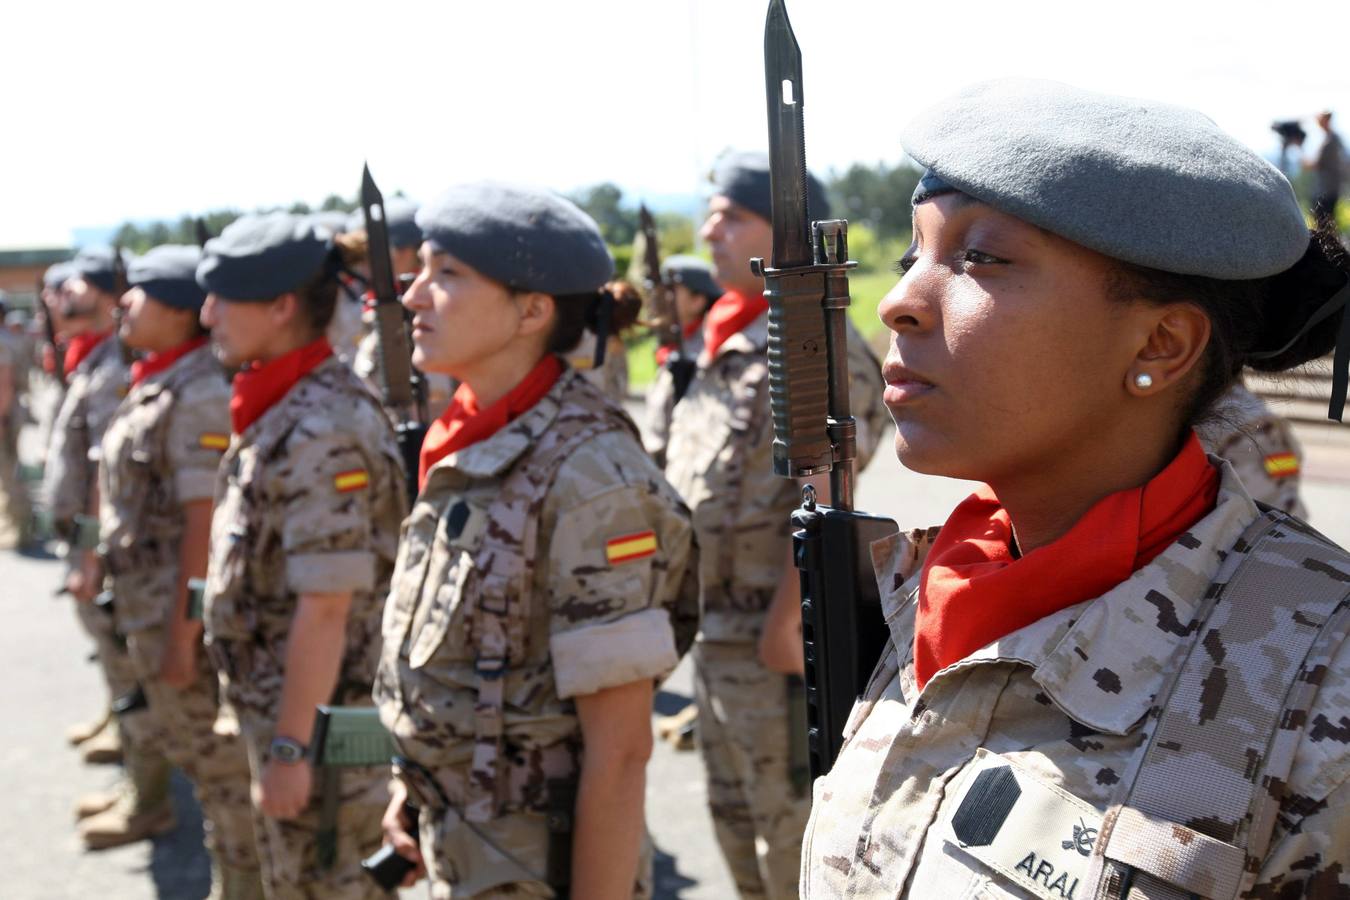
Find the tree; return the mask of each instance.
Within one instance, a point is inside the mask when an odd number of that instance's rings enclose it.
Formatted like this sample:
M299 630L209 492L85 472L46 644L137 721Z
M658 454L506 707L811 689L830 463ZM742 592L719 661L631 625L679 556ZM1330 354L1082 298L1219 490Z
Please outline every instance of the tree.
M606 242L611 245L630 245L638 228L638 215L634 208L621 206L623 191L614 184L606 182L582 189L571 196L573 201L596 221Z
M866 224L882 239L900 238L909 235L911 224L911 198L923 172L906 162L895 166L879 163L874 166L854 164L841 174L832 174L826 183L833 208L831 215L848 219L852 223Z

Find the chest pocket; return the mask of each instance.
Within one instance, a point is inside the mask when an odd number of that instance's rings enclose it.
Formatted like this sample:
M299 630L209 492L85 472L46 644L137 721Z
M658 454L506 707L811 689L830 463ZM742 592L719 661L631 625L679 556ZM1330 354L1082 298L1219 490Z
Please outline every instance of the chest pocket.
M447 648L445 654L438 654L450 633L467 634L466 589L474 569L474 557L484 538L487 522L487 510L461 499L451 504L436 524L434 539L424 561L424 573L418 590L407 608L411 613L408 635L410 668L420 669L439 655L448 655L447 662L472 660L472 651L466 640L457 651Z

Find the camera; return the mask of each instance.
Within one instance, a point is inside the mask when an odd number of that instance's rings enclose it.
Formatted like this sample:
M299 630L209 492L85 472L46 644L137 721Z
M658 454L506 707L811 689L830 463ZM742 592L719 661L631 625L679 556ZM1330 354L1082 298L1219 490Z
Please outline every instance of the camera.
M1271 128L1280 138L1285 147L1302 145L1307 135L1298 120L1288 120L1286 121L1277 121L1272 124Z

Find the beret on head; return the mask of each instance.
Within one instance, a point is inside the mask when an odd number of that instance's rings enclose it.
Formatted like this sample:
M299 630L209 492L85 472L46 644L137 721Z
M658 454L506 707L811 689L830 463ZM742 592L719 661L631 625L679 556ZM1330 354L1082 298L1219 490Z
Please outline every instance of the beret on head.
M707 296L715 300L722 295L723 290L714 277L711 265L703 259L688 255L674 255L666 259L662 264L661 269L666 278L672 283L683 284L695 293Z
M319 232L311 219L283 212L245 216L229 224L219 236L208 241L196 270L197 283L205 291L233 301L266 301L301 287L321 273L329 259L332 246L330 237Z
M200 310L205 300L205 292L196 281L196 270L202 255L199 247L187 245L160 245L129 263L127 274L128 283L143 290L148 296L165 305L182 310Z
M724 197L768 220L772 219L772 211L769 158L766 153L753 151L727 153L716 164L712 175L713 193ZM808 172L808 215L815 220L828 219L830 214L827 194L823 185L815 176Z
M350 228L348 223L350 214L340 210L322 210L310 213L306 216L313 224L316 230L321 236L332 237L346 233Z
M1285 271L1300 260L1309 242L1309 233L1289 181L1274 167L1218 128L1209 118L1192 110L1156 102L1090 92L1055 82L1024 79L1003 79L976 84L922 112L903 129L901 139L908 154L931 171L915 196L917 203L934 194L935 179L1004 212L1113 258L1174 273L1232 280L1258 279Z
M70 263L71 269L68 277L79 277L103 291L109 293L116 291L114 258L115 249L107 247L95 247L81 250ZM128 254L122 253L122 260L124 265L128 258Z
M614 262L595 222L572 202L540 188L485 182L453 187L419 209L415 221L435 251L449 253L484 275L512 289L535 291L557 296L596 291L613 276Z
M415 220L418 204L405 197L393 196L385 199L384 206L390 245L393 249L414 248L419 247L422 241L422 233ZM358 208L349 215L346 225L347 232L364 231L366 226L363 209Z
M74 273L72 262L58 262L48 267L43 276L43 286L47 289L58 290Z

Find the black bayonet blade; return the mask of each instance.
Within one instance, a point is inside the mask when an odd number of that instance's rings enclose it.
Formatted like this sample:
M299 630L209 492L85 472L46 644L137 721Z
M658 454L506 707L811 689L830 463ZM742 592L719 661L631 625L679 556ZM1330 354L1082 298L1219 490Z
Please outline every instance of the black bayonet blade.
M802 65L800 49L790 24L784 0L771 0L765 26L765 67L769 136L772 207L773 247L771 263L774 268L787 268L812 264L804 139Z
M403 312L394 280L388 231L383 198L366 164L363 169L360 197L367 234L367 256L370 273L370 285L376 300L375 310L384 380L385 404L402 410L412 404L411 364Z

